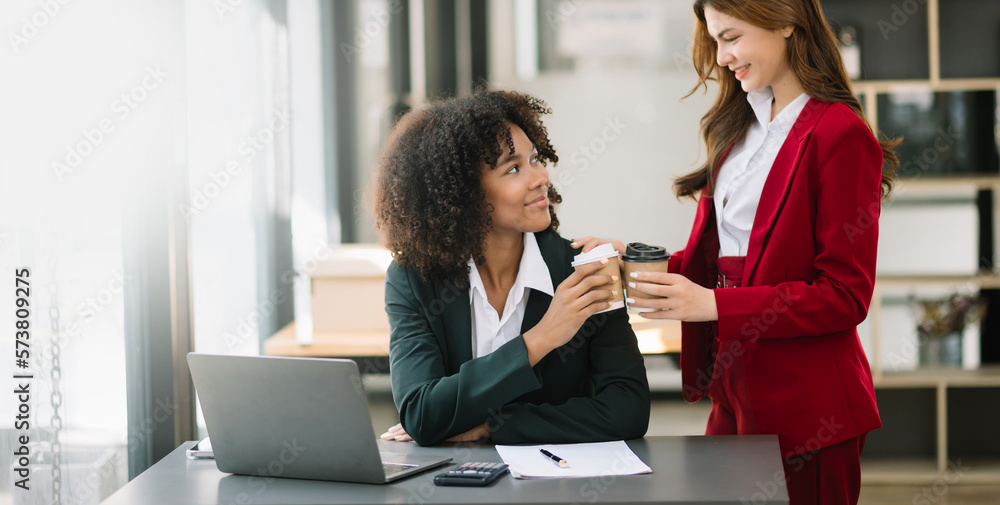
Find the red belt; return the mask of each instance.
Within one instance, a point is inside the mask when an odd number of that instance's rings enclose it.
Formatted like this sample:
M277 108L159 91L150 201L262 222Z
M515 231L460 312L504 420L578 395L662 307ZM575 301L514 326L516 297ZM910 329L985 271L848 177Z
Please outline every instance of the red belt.
M718 275L716 288L725 288L738 287L742 286L742 279L746 256L723 256L717 258L717 265Z

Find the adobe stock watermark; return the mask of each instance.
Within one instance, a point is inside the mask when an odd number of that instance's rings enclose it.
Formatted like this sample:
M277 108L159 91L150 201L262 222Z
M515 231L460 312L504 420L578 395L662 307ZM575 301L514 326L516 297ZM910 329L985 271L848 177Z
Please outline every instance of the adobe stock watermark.
M86 159L96 150L117 127L116 123L126 120L134 110L147 100L151 92L159 87L168 75L158 66L146 66L146 73L136 85L113 101L110 106L112 115L99 120L94 127L84 127L81 131L83 139L71 144L66 145L66 153L62 160L53 162L52 169L59 183L81 166Z
M576 12L578 7L584 0L564 0L557 3L554 9L550 8L545 11L545 16L546 20L549 24L550 28L554 29L557 28Z
M85 298L85 300L78 305L77 311L82 318L86 321L92 320L113 302L116 296L123 293L125 286L129 285L134 279L118 270L112 270L110 278L105 287L100 289L94 294Z
M556 179L562 189L576 183L576 176L585 172L590 168L591 163L595 161L608 150L609 146L618 140L622 134L630 127L617 116L613 118L605 118L604 124L599 133L571 152L568 158L573 166L568 169L560 170Z
M437 488L430 479L424 478L416 488L411 488L406 503L412 505L422 505L428 503L429 500L434 497L437 492ZM463 462L466 460L458 459L452 461L458 461Z
M920 9L922 5L926 5L927 0L905 0L901 3L894 3L891 7L892 11L888 20L881 18L876 22L884 41L888 41L892 33L899 31L901 27L911 19Z
M140 443L145 442L148 437L155 433L159 426L170 419L177 407L175 403L166 401L172 398L169 396L155 399L155 406L150 415L144 417L139 423L134 433L131 429L127 439L127 444L130 452L138 448Z
M235 332L224 332L222 336L224 342L230 352L234 352L237 347L251 340L256 340L258 336L259 326L261 318L268 317L274 313L280 305L284 303L287 297L281 286L271 289L266 298L259 300L251 311L245 316L237 319ZM282 272L279 277L282 285L292 285L295 281L296 271L312 271L318 262L329 258L330 255L327 246L321 239L317 237L310 255L296 268Z
M192 187L190 196L189 203L180 205L180 211L185 220L189 221L206 210L210 205L232 182L234 178L242 174L244 168L240 159L231 159L226 164L224 169L212 171L209 175L209 180L198 187ZM237 151L243 157L242 161L249 164L258 154L264 151L274 142L277 133L283 132L290 125L290 115L287 109L276 111L269 121L255 133L246 137L238 146Z
M220 21L225 21L225 17L236 9L244 4L246 0L213 0L212 6L216 13L216 14Z
M372 42L377 37L388 27L392 16L400 13L403 8L402 0L390 0L387 7L378 9L372 13L371 17L361 26L354 27L354 37L351 43L341 42L338 47L344 55L348 62L352 62L353 58L363 52Z
M269 484L282 475L286 467L295 462L302 453L306 451L307 447L300 445L294 437L291 441L283 440L281 449L276 457L263 466L259 467L248 480L248 485L256 496L263 494ZM236 495L236 504L243 505L253 503L251 494L247 492L241 492Z
M629 462L632 460L631 455L615 451L615 458L611 464L611 472L597 477L592 477L585 480L578 490L581 497L587 503L596 503L614 484L617 480L619 476L625 475L629 468Z
M771 479L755 483L758 489L747 499L741 497L741 503L748 505L758 505L765 504L775 497L780 489L784 489L789 478L785 473L785 466L792 472L802 471L807 463L816 456L818 450L828 445L845 426L839 423L832 417L820 419L821 425L815 436L811 437L803 444L797 446L785 455L783 468L775 471Z
M684 396L696 396L708 390L711 382L720 378L723 371L727 370L735 364L737 359L741 359L746 350L742 342L742 338L751 343L755 342L774 325L778 322L780 316L788 312L801 297L789 287L775 287L775 295L770 306L759 314L753 316L740 327L741 340L724 340L720 342L720 346L710 375L705 369L698 370L694 385L687 384L683 386Z
M589 317L577 331L570 341L555 350L561 363L565 364L569 356L573 355L583 347L594 336L603 328L607 320L607 312L602 312Z
M941 156L952 148L958 139L962 137L961 133L956 132L953 124L947 132L942 128L937 128L937 134L932 144L926 148L917 155L906 161L902 162L899 168L900 175L916 177L929 170L932 164L940 160Z
M685 52L675 51L671 52L671 58L675 66L677 72L679 73L694 69L694 64L692 55L693 51L693 41L690 41L685 49Z
M854 244L857 238L871 229L877 222L882 209L881 196L881 189L875 192L873 201L866 207L858 207L856 210L856 216L854 222L845 222L842 226L844 232L850 244Z
M421 480L420 484L416 488L411 488L405 503L412 505L421 505L425 504L434 497L440 488L433 484L433 472L416 478L413 480ZM452 462L459 464L473 460L473 453L468 443L460 443L452 448Z
M950 126L948 131L942 128L938 128L936 136L932 144L910 159L903 162L899 165L898 175L905 177L894 187L892 195L897 197L907 192L906 181L918 179L931 169L931 165L939 161L942 155L950 150L962 135L954 130L954 126ZM857 207L854 222L846 222L841 226L850 244L854 244L858 236L862 235L874 227L878 220L880 212L892 205L891 201L882 206L881 188L874 193L872 202L866 207Z
M262 318L268 317L274 313L280 305L284 303L287 297L281 289L275 288L269 292L268 296L258 301L252 310L247 313L247 315L238 319L235 330L235 334L231 332L227 332L223 333L223 340L230 352L234 352L238 346L258 337L259 325Z
M902 346L886 354L884 368L890 371L906 370L918 362L916 358L922 349L934 342L935 338L926 334L918 326L913 333L904 334L900 339ZM977 280L971 280L963 284L955 286L955 295L970 296L977 296L979 291L982 280L992 276L992 262L986 258L981 258L981 263L985 269L977 273ZM915 293L910 293L907 299L911 308L919 307L919 300Z
M457 301L463 290L454 283L450 281L444 281L445 290L436 298L429 303L427 308L419 307L417 315L425 319L426 323L430 324L441 316L451 304Z
M761 505L769 503L769 500L775 497L780 489L784 489L787 484L785 475L783 469L780 469L775 472L770 480L758 481L756 484L759 491L754 492L749 499L745 498L740 499L741 503L747 505Z
M60 333L75 338L82 337L82 329L83 325L91 322L114 302L117 297L123 293L125 287L134 281L133 277L118 270L112 270L106 285L85 298L78 304L74 316Z
M810 460L815 457L816 451L828 445L828 443L835 438L846 425L837 422L832 415L830 418L825 418L821 419L821 426L817 431L815 436L811 437L803 444L798 445L787 454L784 459L786 464L790 466L790 470L794 472L801 471Z
M924 487L918 492L914 494L911 503L914 505L930 505L942 503L942 499L948 492L951 486L958 483L972 467L962 466L960 457L956 462L948 461L948 469L945 476L936 480L933 484Z
M741 333L744 337L749 337L749 342L755 342L761 337L762 333L767 332L778 320L780 315L784 314L794 306L795 302L801 299L801 295L795 294L791 287L786 286L784 287L779 286L775 288L775 296L772 302L771 306L758 315L754 315L751 319L742 325L740 329Z
M97 468L89 470L83 479L75 479L72 494L64 503L68 505L81 504L89 504L94 502L95 496L100 500L100 490L102 482L106 481L116 474L117 470L116 466L118 463L118 458L108 458Z
M491 407L487 408L485 421L490 423L491 433L494 434L500 432L506 424L509 419L513 417L513 415L509 413L505 413L503 409L507 406L501 406L497 408Z
M12 31L8 32L8 39L14 52L17 53L39 34L42 28L62 12L62 7L68 4L70 0L37 0L37 4L39 8L29 16L22 16L21 20L21 24L18 31Z

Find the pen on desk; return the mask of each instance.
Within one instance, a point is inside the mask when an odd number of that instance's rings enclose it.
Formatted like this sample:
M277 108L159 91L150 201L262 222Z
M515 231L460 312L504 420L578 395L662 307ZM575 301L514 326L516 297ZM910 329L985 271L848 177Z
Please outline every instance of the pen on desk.
M569 466L566 460L559 457L544 449L540 449L540 452L546 457L562 468L568 468Z

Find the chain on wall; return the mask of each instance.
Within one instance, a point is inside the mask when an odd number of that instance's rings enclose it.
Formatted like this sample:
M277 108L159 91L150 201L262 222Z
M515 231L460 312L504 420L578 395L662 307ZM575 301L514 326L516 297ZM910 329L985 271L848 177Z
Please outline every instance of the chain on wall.
M51 324L50 344L51 348L51 367L50 376L52 381L50 402L53 409L51 424L53 431L51 446L52 482L52 505L61 505L61 461L62 449L60 439L60 432L62 428L62 420L59 413L59 409L62 404L62 396L60 388L61 377L60 350L60 312L58 304L58 286L56 280L57 261L54 252L50 257L48 263L50 274L50 281L49 285L50 301L49 315Z

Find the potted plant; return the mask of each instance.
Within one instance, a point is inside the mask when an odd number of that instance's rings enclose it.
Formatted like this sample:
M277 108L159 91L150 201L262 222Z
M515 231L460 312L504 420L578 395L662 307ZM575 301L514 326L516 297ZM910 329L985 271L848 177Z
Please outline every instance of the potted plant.
M917 312L917 326L919 349L919 366L962 367L962 338L966 324L978 322L985 312L985 302L981 300L977 294L961 294L956 292L944 298L938 299L913 299Z

